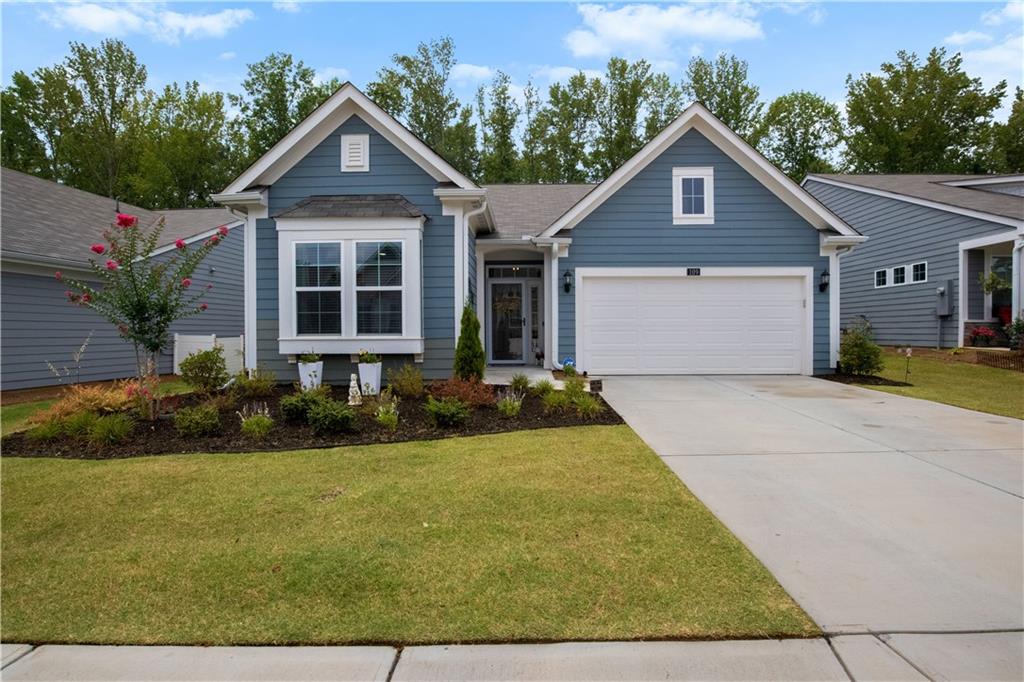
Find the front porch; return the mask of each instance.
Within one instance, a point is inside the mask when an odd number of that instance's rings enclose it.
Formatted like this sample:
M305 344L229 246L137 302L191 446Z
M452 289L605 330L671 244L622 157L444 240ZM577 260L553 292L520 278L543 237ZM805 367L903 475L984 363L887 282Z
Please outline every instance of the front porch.
M1007 340L1004 328L1023 314L1021 298L1023 286L1020 258L1021 250L1024 245L1024 233L1018 230L962 242L959 246L959 305L960 317L958 342L960 346L970 345L976 330L988 327L996 333L995 338L981 337L990 345L1005 345Z

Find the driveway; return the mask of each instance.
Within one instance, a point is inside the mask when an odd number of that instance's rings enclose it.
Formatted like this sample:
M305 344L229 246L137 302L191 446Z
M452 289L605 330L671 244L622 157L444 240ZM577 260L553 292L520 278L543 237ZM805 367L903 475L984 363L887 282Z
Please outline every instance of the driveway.
M760 558L826 633L948 633L970 631L1020 631L1024 623L1024 422L806 377L617 377L605 379L604 397L699 498ZM1000 638L1017 646L1024 635Z

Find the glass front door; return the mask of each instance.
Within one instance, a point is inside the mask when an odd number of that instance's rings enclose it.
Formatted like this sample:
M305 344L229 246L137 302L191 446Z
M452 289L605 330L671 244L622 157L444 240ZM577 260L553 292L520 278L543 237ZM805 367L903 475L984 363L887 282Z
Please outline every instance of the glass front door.
M524 361L525 352L524 339L524 330L526 323L524 315L524 284L520 282L491 282L490 287L491 325L490 331L492 362L520 363Z

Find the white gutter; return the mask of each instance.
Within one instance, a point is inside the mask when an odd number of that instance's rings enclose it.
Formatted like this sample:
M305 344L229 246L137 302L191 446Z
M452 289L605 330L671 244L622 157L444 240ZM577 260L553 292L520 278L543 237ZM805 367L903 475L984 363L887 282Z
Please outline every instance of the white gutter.
M265 206L266 204L265 192L257 190L232 193L222 193L210 195L210 199L215 202L227 206L235 205L242 206L246 206L254 204Z

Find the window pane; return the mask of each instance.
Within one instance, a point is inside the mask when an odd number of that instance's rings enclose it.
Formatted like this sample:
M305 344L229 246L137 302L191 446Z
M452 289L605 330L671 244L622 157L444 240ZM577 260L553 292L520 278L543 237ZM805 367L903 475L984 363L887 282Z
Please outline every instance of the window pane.
M682 178L682 192L683 196L692 196L694 192L693 183L693 178Z
M297 287L336 286L340 286L340 264L341 248L339 243L298 243L296 247L296 274L295 279Z
M319 286L324 287L336 287L341 285L340 266L335 265L327 266L322 265L318 268L319 272Z
M693 197L684 195L682 199L682 213L685 215L692 215L694 212L694 201Z
M402 291L358 291L357 296L357 328L358 334L367 335L402 334Z
M884 286L886 283L886 275L887 275L886 271L882 270L883 271L876 271L875 276L876 286Z
M693 199L693 214L700 215L704 214L704 196L698 196Z
M341 334L341 303L340 292L334 291L296 291L297 329L297 334Z
M681 209L683 215L704 215L705 211L704 188L704 178L681 178L681 196L682 204Z
M905 268L903 267L893 268L893 284L901 284L905 283Z
M301 243L296 244L296 265L316 265L318 260L317 253L317 244Z
M693 195L702 197L704 194L704 178L694 178L691 180L692 184L692 191Z
M357 244L357 286L402 286L402 257L401 244L396 242L367 242Z
M312 287L317 286L318 279L317 276L317 272L318 268L315 266L301 266L297 265L296 270L296 286L301 287Z
M914 282L919 282L926 281L927 277L927 263L922 263L913 265L912 277Z

